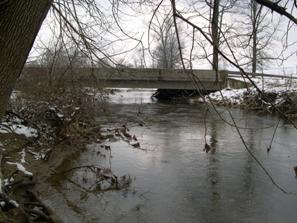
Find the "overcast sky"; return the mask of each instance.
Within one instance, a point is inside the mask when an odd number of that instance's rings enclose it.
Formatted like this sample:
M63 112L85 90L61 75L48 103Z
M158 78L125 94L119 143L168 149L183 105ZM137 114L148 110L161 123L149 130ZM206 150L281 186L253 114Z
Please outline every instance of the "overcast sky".
M120 30L115 23L110 27L111 33L101 30L92 36L96 39L98 46L110 54L124 52L131 49L132 51L114 57L114 59L120 60L126 64L134 64L139 62L141 56L140 52L142 48L137 39L141 40L146 51L146 56L147 66L151 66L152 61L148 52L148 25L153 13L155 7L146 6L138 7L133 6L133 10L129 7L121 7L119 14L120 19L119 22L123 30ZM269 73L282 73L284 68L288 74L293 73L297 74L297 64L296 45L292 46L286 51L286 55L293 54L281 67L278 63L269 64L269 67L266 67L264 72ZM31 54L31 58L37 56L40 51L37 51L38 47L42 46L41 41L46 45L51 41L52 30L58 30L54 25L52 15L50 12L49 15L44 24L36 41L34 49ZM189 49L192 44L189 36L192 32L192 28L183 24L180 26L182 30L182 38L185 45L184 53L184 57L188 59ZM186 0L184 1L178 1L178 9L188 13L183 14L186 17L195 15L191 12L188 11L193 9L193 0ZM101 1L100 9L105 13L107 19L113 20L111 6L108 2ZM205 60L197 60L193 62L194 68L206 69L210 68L210 64ZM293 27L289 36L289 42L296 41L297 31L297 27ZM204 19L197 17L190 20L200 26L204 26L207 24ZM153 49L157 44L152 36L150 36L150 48ZM280 29L285 30L287 27L287 21L284 17ZM88 24L88 17L82 13L79 18ZM232 23L232 16L225 15L225 21ZM281 50L280 45L274 44L274 51L276 52ZM199 12L204 11L197 2L195 5ZM170 5L170 1L164 1L163 8L163 12L165 7ZM195 48L197 54L202 54L202 52L197 45ZM225 63L221 63L221 68L231 68ZM107 45L108 42L115 41L117 38L122 41L117 41L112 44ZM127 34L135 39L127 38L126 34ZM95 22L90 20L90 24ZM206 48L211 51L211 47Z

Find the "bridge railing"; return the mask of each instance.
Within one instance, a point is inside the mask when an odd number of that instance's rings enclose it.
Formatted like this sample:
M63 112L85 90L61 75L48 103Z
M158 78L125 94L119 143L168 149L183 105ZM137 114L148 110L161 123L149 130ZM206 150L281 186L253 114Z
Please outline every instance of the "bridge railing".
M246 74L250 76L251 77L271 77L275 78L292 79L297 79L297 76L280 75L275 74L271 74L257 73L246 72ZM228 77L240 77L245 76L239 71L225 71L228 73Z

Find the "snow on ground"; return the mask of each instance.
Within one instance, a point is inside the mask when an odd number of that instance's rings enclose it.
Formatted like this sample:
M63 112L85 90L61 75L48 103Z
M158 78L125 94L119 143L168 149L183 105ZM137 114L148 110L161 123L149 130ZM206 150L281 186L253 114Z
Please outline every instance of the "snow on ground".
M38 132L36 129L20 124L13 124L10 122L2 122L0 125L0 133L14 133L19 135L23 135L28 138L36 137L38 136Z
M15 90L11 93L10 100L16 100L18 96L19 94L20 96L20 91L17 91Z
M14 133L19 135L23 135L28 138L38 137L38 131L35 129L31 127L24 125L22 120L20 118L16 117L10 117L9 120L4 122L0 123L0 133Z
M242 102L244 94L246 91L246 89L222 89L224 90L219 91L209 94L208 98L211 100L217 101L227 101L233 104L239 104Z
M276 93L277 97L275 102L276 104L282 101L282 97L283 93L297 93L297 82L296 80L292 80L276 78L264 78L266 79L258 78L252 78L253 82L256 84L259 89L266 93ZM239 89L235 89L227 88L220 91L215 92L208 95L208 99L217 102L226 102L238 105L242 103L244 99L244 96L248 94L256 94L257 92L255 87L250 87L249 89L245 88ZM234 78L232 79L243 81L243 78ZM244 80L247 82L248 82L248 80Z
M7 202L11 205L12 205L17 208L18 206L19 208L19 204L14 200L10 200ZM7 205L5 201L1 201L0 203L0 207L2 208L6 206Z
M37 160L41 160L45 158L46 157L46 153L50 150L48 149L49 150L44 150L40 152L35 152L29 149L28 150L28 154L29 152L32 156L33 154L34 159Z
M25 161L26 153L24 148L20 153L19 151L19 153L21 157L20 163L21 162L22 163L26 163L26 159Z
M30 176L34 176L33 175L31 172L27 171L25 167L20 163L16 162L7 162L9 161L5 162L10 165L15 165L18 170L22 172L26 175Z
M0 134L3 133L14 133L19 135L23 135L28 138L37 137L38 135L38 131L35 129L31 127L27 126L23 124L23 120L16 116L12 116L14 117L9 117L5 118L8 120L1 122L0 123ZM10 100L17 100L17 98L20 93L19 91L13 91L11 95ZM1 148L1 144L0 146Z

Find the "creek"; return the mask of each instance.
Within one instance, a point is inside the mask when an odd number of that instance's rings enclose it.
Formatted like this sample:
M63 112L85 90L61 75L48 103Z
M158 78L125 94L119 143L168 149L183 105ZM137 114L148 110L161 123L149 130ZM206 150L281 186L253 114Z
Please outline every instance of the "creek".
M295 223L297 218L297 195L286 195L276 188L260 167L251 157L245 149L235 129L229 125L218 116L215 111L210 110L205 118L205 104L190 104L184 101L158 102L151 99L152 90L129 90L125 89L111 95L107 105L106 112L98 112L98 122L106 129L125 124L130 130L131 134L136 136L142 148L134 148L123 140L104 142L112 148L102 157L97 154L104 153L103 148L98 144L91 144L82 154L71 161L71 166L90 165L99 165L111 168L112 172L118 176L128 175L131 179L130 187L118 191L96 192L88 192L79 186L87 185L92 176L83 170L76 171L71 178L73 182L63 180L50 184L46 193L42 195L44 201L55 210L64 221L73 223L80 222L125 222L129 223L144 222L166 223L185 222L229 223L233 222L254 223ZM293 168L297 163L297 130L287 123L281 120L269 154L267 148L273 134L273 128L279 120L275 116L259 114L238 109L231 109L247 144L251 150L267 169L273 177L275 181L288 191L297 193L297 182ZM206 139L212 150L207 153L204 150L205 120L207 129ZM226 120L230 120L225 108L221 107L217 110Z

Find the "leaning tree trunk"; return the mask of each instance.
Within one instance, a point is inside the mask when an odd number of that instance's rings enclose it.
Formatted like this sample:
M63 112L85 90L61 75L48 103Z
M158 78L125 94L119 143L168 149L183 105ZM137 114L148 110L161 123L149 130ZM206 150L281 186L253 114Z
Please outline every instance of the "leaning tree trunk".
M45 17L51 5L51 0L0 0L0 121L4 114L8 101L17 79L21 72L31 49L36 36Z

